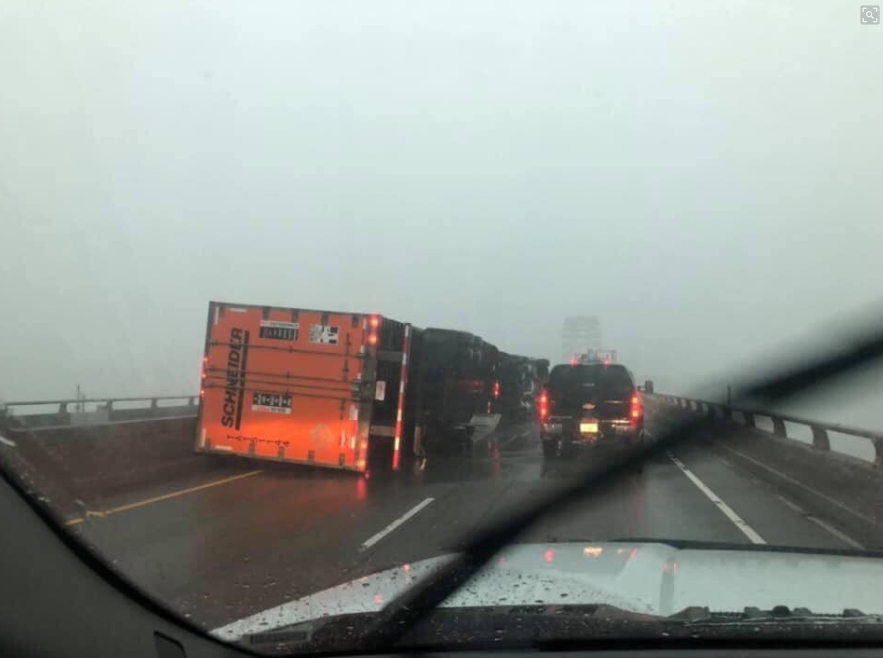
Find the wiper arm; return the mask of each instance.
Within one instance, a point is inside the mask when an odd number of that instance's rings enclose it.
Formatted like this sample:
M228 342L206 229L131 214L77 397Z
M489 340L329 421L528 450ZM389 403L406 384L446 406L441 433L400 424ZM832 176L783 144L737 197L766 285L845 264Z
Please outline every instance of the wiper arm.
M663 454L677 444L696 436L713 421L699 417L681 423L662 433L654 444L637 453L630 454L604 470L592 472L587 468L581 477L533 501L504 519L494 522L476 534L459 555L424 581L399 595L383 609L364 637L363 642L369 649L389 647L471 578L501 550L526 529L551 511L559 512L586 496L594 489L631 471L634 467L652 457ZM775 375L761 379L739 389L743 392L734 403L746 400L761 404L779 403L824 384L859 367L883 358L883 327L875 327L862 338L855 340L840 351L819 356L807 363L793 365Z

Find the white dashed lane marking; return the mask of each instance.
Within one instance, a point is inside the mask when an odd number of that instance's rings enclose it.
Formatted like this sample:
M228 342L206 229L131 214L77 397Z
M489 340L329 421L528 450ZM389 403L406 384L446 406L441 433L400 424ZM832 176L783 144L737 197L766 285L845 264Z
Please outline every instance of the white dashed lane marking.
M358 550L362 551L366 550L381 540L433 502L434 498L429 497L424 500L412 508L402 516L395 520L383 529L365 541Z
M765 540L752 528L733 510L708 487L682 462L669 452L668 457L707 498L712 501L729 520L754 544L766 544Z

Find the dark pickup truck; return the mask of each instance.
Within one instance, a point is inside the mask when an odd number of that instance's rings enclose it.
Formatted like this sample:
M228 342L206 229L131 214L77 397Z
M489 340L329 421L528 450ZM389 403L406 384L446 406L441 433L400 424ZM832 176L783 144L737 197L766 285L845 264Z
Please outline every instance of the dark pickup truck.
M639 446L644 440L644 418L642 396L627 368L620 364L592 363L588 364L556 365L551 371L548 382L539 399L540 431L544 456L552 457L570 453L577 449L605 445L616 447Z

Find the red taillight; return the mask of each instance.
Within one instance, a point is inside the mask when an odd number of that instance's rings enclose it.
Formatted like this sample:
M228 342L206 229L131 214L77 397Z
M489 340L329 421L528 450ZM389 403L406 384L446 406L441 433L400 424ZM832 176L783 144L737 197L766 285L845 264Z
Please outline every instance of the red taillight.
M372 345L376 345L378 341L378 337L377 335L373 333L369 335L368 340L369 344Z
M495 382L493 388L493 396L496 400L500 397L500 382Z
M375 329L379 326L380 322L380 318L376 315L372 315L370 319L370 326Z
M547 393L544 389L540 395L538 399L539 411L541 421L545 420L548 415L548 397Z
M200 394L199 392L200 397L204 397L204 389L200 389Z
M630 402L630 419L633 424L637 424L640 420L642 418L643 412L641 405L641 401L639 396L633 395Z

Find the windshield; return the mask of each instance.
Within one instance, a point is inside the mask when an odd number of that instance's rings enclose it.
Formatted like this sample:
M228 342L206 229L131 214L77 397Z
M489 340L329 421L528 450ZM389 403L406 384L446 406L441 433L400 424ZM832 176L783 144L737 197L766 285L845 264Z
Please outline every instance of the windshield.
M754 618L778 607L802 613L763 626L777 638L811 615L837 616L809 630L821 636L883 609L883 424L878 367L788 400L750 383L850 347L864 322L879 321L883 143L883 32L876 5L731 3L451 2L170 2L73 6L7 0L0 11L0 306L0 474L25 490L79 544L176 617L216 637L261 651L304 653L435 646L452 623L463 644L501 629L519 647L543 640L645 637L662 643L687 608ZM378 635L375 623L439 572L479 540L486 550L468 554L485 570L438 602L439 627L400 638ZM484 535L543 500L557 500L492 550ZM552 608L580 614L592 605L592 624L558 627ZM579 491L566 488L612 469L617 475Z

